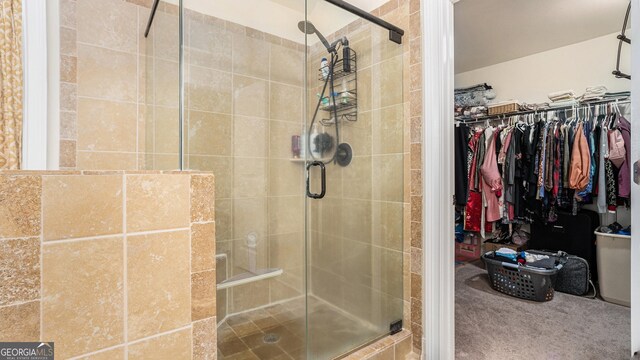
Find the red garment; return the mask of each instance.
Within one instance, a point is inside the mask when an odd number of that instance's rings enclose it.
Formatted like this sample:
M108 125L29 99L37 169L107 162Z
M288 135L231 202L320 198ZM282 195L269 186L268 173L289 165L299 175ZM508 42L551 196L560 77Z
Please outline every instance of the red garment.
M481 228L482 196L481 193L476 191L469 191L469 197L465 209L465 218L464 229L467 231L472 231L479 232Z
M472 159L468 177L469 181L469 193L466 206L465 207L465 216L464 229L467 231L472 231L479 232L481 228L482 198L481 193L474 190L474 176L476 169L475 165L477 145L479 139L481 135L481 132L475 132L469 142L469 147L472 152L473 150L473 157Z

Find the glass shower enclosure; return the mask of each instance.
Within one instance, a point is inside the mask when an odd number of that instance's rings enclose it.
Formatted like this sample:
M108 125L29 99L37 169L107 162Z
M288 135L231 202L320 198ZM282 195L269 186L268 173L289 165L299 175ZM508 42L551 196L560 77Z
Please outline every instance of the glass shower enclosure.
M215 174L216 255L218 346L218 359L237 358L335 359L390 333L390 325L403 318L403 243L406 202L404 177L408 150L405 135L405 97L403 91L403 45L389 40L389 31L326 1L279 0L235 1L184 0L177 3L159 1L144 44L146 52L145 107L145 166L149 169L164 170L183 169L211 171Z

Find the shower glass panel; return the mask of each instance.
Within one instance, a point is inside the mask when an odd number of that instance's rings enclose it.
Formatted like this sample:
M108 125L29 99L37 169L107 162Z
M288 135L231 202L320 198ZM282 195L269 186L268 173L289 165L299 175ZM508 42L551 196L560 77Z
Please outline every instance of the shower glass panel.
M403 177L405 166L403 71L403 46L389 41L389 32L324 2L316 2L315 7L308 10L308 19L314 28L309 31L307 57L307 162L320 161L325 165L326 193L322 199L307 199L307 239L308 359L329 359L343 354L389 333L390 323L403 319L403 215L406 208ZM319 166L313 166L310 173L311 193L321 193ZM327 41L322 41L318 33L323 34ZM337 55L331 55L335 46Z
M304 159L293 159L291 150L292 136L302 134L303 126L305 35L297 30L297 22L304 17L304 1L291 1L288 7L280 5L280 1L253 1L250 7L236 1L190 1L184 0L184 122L183 153L186 169L213 171L216 178L216 253L218 344L219 358L270 358L275 357L303 359L306 348L305 338L304 195Z
M161 1L149 35L144 42L146 74L145 166L149 169L191 169L215 173L215 270L205 264L194 268L194 277L217 276L215 309L209 302L193 302L194 318L217 317L218 359L286 358L322 360L336 358L389 333L391 324L403 318L403 222L408 206L403 184L408 150L405 144L403 76L403 46L389 41L388 32L324 1L284 0L252 0L248 3L231 0L181 0L177 6ZM323 193L321 167L325 176ZM199 230L193 229L194 240Z
M172 170L180 168L179 160L180 148L179 124L180 120L180 49L181 43L179 6L166 1L159 1L152 27L142 45L145 50L144 64L145 68L145 75L144 79L145 119L143 131L145 152L140 159L144 169L157 170Z

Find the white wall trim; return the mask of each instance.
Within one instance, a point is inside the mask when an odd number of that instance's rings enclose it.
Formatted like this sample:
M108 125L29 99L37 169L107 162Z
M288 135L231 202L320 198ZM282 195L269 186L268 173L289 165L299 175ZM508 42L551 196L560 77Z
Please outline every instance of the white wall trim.
M423 343L423 359L444 360L454 359L455 329L454 294L454 243L452 239L454 224L453 185L454 174L453 121L454 63L453 30L453 2L449 0L421 0L423 79L423 184Z
M31 0L23 2L23 37L24 83L22 157L21 169L29 170L46 170L47 164L47 31L46 0Z
M640 352L640 258L640 232L637 230L640 224L640 185L636 184L632 181L631 192L631 208L634 209L631 213L632 226L636 231L632 232L631 255L631 346L632 354L635 352ZM640 123L640 118L639 114L640 108L640 46L632 46L632 108L631 122L636 129ZM631 161L634 162L640 160L640 134L636 131L632 131L632 151ZM640 0L632 0L632 9L630 22L633 24L640 24ZM640 39L640 26L633 26L631 29L631 38L636 40L631 44L636 44Z
M47 73L47 169L54 170L59 168L60 148L60 17L59 0L42 0L46 2L47 22L47 47L46 54L48 75Z

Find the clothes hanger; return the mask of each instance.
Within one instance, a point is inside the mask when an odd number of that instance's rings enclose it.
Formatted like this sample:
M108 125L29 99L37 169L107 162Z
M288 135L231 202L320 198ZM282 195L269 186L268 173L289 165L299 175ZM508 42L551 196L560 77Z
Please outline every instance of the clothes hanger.
M615 109L618 114L618 115L622 116L622 114L618 105L618 99L616 99L614 105Z
M589 122L590 122L592 130L593 129L595 129L597 119L594 115L593 117L593 112L591 106L587 106L587 108L585 109L588 115L587 116Z

